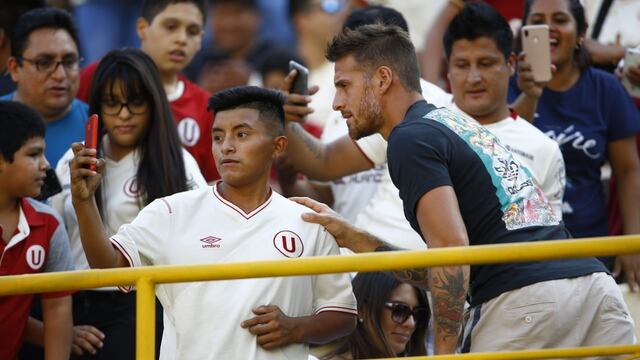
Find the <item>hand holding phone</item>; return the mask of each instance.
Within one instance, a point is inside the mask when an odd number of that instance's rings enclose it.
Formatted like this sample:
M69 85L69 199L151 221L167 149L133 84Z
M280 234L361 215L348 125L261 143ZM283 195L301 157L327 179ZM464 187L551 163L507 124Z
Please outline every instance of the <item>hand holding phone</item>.
M305 95L309 95L308 86L308 82L309 70L304 66L295 61L291 60L289 63L289 71L295 69L297 72L296 78L294 80L290 90L290 93L300 94Z
M97 149L98 123L98 115L94 114L89 117L86 123L85 128L85 141L84 146L86 148ZM89 164L89 170L96 171L96 164Z
M549 27L546 25L526 25L522 27L522 46L523 50L526 54L526 62L531 65L534 81L539 82L548 82L552 78L551 69L550 44L549 33Z

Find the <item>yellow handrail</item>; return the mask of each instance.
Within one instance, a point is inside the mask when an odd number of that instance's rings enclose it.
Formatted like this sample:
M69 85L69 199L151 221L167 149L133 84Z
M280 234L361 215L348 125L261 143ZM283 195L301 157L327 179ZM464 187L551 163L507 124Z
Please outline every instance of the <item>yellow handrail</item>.
M347 272L362 272L451 265L504 263L552 259L560 259L640 253L640 235L625 236L493 245L431 249L422 251L404 251L360 254L349 256L334 256L250 262L171 266L156 266L136 268L93 270L0 277L0 295L8 295L94 288L116 285L120 286L137 285L137 359L145 360L154 358L154 328L155 312L154 293L155 283L169 283L302 275ZM572 353L588 355L615 355L640 353L640 345L626 346L583 348L605 352L584 353L582 349L552 349L507 353L463 354L455 355L455 359L537 359L559 357L570 357ZM451 357L430 357L434 359L447 359Z

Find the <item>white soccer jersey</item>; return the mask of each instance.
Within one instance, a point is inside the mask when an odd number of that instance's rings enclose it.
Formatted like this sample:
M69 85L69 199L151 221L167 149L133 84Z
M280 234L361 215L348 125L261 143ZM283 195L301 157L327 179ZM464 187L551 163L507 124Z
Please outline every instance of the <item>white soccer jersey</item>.
M273 192L266 202L248 214L224 199L218 192L216 186L182 193L156 200L144 209L132 223L124 226L112 238L113 245L122 252L132 266L238 262L270 260L339 254L338 248L333 237L320 226L302 221L301 214L309 212L307 208L292 202ZM255 336L239 326L241 322L254 316L251 309L264 304L275 304L287 315L293 317L305 316L324 311L337 311L357 314L356 304L347 274L250 279L159 285L156 292L175 331L175 353L167 354L163 347L161 358L191 359L308 359L308 345L296 344L268 352L257 345Z
M402 204L398 191L390 177L386 162L371 169L329 182L334 200L333 209L360 228L367 229L367 231L391 244L400 248L413 250L426 249L426 244L421 238L410 226L404 215ZM338 112L338 116L328 121L322 135L322 142L329 142L348 134L348 128L345 121ZM343 253L352 253L347 249L341 249Z
M103 216L103 222L108 236L115 234L121 225L129 223L137 216L143 206L139 201L135 180L139 159L135 150L117 162L105 157L106 167L101 187L103 195L105 210ZM80 237L77 219L71 200L69 163L73 158L73 153L70 148L57 164L56 173L64 190L50 199L50 205L62 215L69 235L72 257L77 270L90 269L84 253ZM182 151L188 183L188 189L207 187L206 183L195 160L184 148Z
M367 158L376 166L386 164L387 160L387 141L378 133L362 138L356 141L356 144ZM421 79L420 82L423 98L428 102L438 107L451 107L452 99L452 95L446 92L436 85Z

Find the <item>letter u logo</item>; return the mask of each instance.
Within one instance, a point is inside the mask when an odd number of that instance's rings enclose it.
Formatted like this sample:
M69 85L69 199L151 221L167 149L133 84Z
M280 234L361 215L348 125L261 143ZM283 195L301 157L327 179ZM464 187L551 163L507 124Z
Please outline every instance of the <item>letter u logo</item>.
M31 245L27 250L25 255L25 259L29 267L34 270L39 270L44 265L46 256L45 255L45 249L40 245Z
M183 119L179 122L177 127L179 136L184 146L190 147L195 145L199 140L201 135L199 126L196 120L188 117Z
M283 231L277 232L273 239L273 244L276 249L283 255L290 258L294 258L299 257L303 254L304 250L304 245L300 237L295 233L291 231L285 230Z
M282 236L282 243L284 250L285 250L291 253L295 253L296 247L296 243L295 238L291 237L290 239L290 243L287 242L287 238L286 236Z

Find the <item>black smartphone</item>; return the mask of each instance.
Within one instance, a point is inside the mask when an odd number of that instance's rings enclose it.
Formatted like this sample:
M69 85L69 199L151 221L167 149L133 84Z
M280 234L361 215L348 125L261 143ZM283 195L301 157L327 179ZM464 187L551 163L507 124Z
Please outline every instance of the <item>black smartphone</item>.
M50 197L61 192L62 188L54 169L50 168L46 172L46 177L39 196L34 199L41 201L44 201Z
M293 69L297 70L297 75L292 84L290 91L292 93L306 95L308 94L308 82L309 70L304 66L293 60L289 61L289 71L293 70Z

